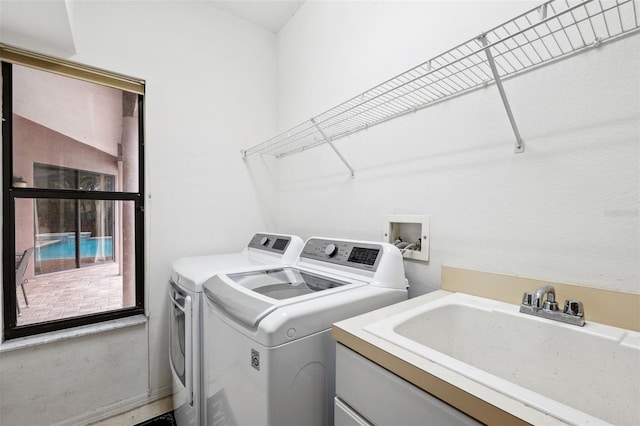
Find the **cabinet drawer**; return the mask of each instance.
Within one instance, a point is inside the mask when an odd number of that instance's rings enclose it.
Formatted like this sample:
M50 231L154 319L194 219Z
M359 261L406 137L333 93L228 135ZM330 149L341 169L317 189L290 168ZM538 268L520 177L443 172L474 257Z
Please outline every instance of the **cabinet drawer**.
M336 350L336 392L337 396L360 415L375 425L481 425L477 421L374 363L338 343Z

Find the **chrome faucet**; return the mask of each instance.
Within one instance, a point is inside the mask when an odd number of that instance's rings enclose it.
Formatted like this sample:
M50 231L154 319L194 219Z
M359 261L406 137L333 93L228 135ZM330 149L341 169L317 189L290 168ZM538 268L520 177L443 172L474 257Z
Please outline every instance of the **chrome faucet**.
M536 289L532 305L535 310L538 310L543 308L547 308L546 304L549 303L549 306L553 306L549 309L554 310L558 310L557 303L555 300L555 291L554 287L550 285L547 285ZM544 300L545 296L547 297L546 301Z
M549 284L536 289L535 293L527 292L524 293L520 307L520 312L545 318L580 326L585 326L583 303L574 299L565 300L564 309L560 312L558 304L555 299L555 288Z

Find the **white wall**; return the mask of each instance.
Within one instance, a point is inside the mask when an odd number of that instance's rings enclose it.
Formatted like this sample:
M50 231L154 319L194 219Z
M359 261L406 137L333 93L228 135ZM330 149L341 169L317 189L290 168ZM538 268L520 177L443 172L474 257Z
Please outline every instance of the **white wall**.
M277 121L282 131L525 10L531 2L307 2L278 36L274 36L222 12L206 1L70 2L75 55L69 59L146 79L146 144L148 173L146 281L149 317L148 327L110 333L104 344L131 348L130 360L148 377L151 394L165 392L170 381L167 359L166 283L172 261L181 256L241 249L257 229L274 229L307 237L313 234L379 240L385 213L422 213L431 215L431 263L406 263L413 295L439 287L441 264L638 292L639 227L638 222L639 140L638 35L507 81L505 86L528 151L513 155L513 137L495 88L489 87L337 142L338 146L356 168L357 179L350 179L346 169L326 146L277 161L251 157L244 164L238 152L275 134ZM139 396L141 383L131 386L123 379L105 383L106 370L123 377L129 373L118 356L92 358L102 335L31 349L0 354L0 410L3 424L19 424L24 414L34 412L28 423L36 425L72 418ZM41 390L42 384L57 381L67 392L52 401ZM21 367L46 362L52 350L58 353L59 371ZM41 397L21 400L11 397L15 380L21 380L22 394ZM6 42L33 49L27 36ZM69 354L87 355L89 361L81 367ZM96 374L79 383L78 377L95 367ZM94 401L79 397L104 389ZM140 344L128 344L132 332ZM2 8L3 23L10 18Z
M306 236L313 234L380 240L384 214L428 214L431 220L431 260L428 264L405 261L414 296L440 287L440 266L445 265L567 282L636 293L640 292L638 264L640 240L639 209L640 35L634 35L506 81L505 88L527 149L524 154L513 154L514 137L495 86L485 88L337 141L336 145L356 170L355 180L327 145L263 165L259 159L254 167L277 175L277 216L280 230ZM538 4L529 2L306 2L278 37L279 131L293 126Z
M145 335L146 325L142 324L93 335L77 337L2 353L0 357L0 425L51 425L59 423L71 425L86 424L111 408L144 403L148 390L147 379L148 345Z
M171 383L168 362L168 304L166 292L171 262L182 256L241 250L256 230L266 229L275 219L264 216L249 174L240 154L240 149L275 132L275 36L219 9L211 3L199 1L73 2L72 23L76 54L68 59L146 80L145 140L147 172L146 302L149 315L148 326L113 333L109 340L120 353L97 358L91 355L104 339L103 334L34 349L0 353L0 424L47 424L80 416L136 397L166 393ZM56 349L60 368L22 368L29 365L48 362L49 351ZM42 385L49 382L66 391L53 397L43 395ZM135 364L135 387L127 379L131 372L122 366L121 356ZM18 37L2 41L28 49L37 49ZM16 376L20 377L21 394L31 398L13 398ZM13 18L3 9L3 23ZM86 364L76 365L79 357L86 358ZM127 338L132 332L137 335L133 341ZM49 54L39 45L38 51ZM27 7L38 7L30 1ZM60 51L52 45L52 53ZM100 395L92 399L83 396Z

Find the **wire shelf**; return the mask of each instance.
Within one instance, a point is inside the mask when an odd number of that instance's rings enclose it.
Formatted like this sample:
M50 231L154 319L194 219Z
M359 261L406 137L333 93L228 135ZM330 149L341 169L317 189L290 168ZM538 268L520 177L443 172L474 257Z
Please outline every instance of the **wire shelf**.
M493 83L500 84L499 80L591 47L595 47L605 42L639 29L639 12L633 0L589 0L577 2L562 0L551 0L431 59L351 99L264 142L243 151L243 156L258 154L277 158L303 151L328 142L334 148L332 141L463 93ZM492 70L491 64L495 67L497 78Z

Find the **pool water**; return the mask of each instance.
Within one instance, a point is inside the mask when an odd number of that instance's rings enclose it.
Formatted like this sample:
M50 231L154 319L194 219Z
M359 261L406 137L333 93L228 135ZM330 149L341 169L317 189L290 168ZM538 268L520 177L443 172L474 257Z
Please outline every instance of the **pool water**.
M93 257L113 257L113 244L112 237L99 237L97 238L81 238L80 243L80 258ZM71 239L67 241L61 241L36 248L36 260L63 259L75 258L75 241Z

